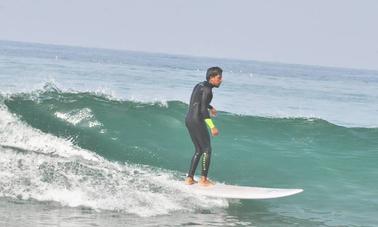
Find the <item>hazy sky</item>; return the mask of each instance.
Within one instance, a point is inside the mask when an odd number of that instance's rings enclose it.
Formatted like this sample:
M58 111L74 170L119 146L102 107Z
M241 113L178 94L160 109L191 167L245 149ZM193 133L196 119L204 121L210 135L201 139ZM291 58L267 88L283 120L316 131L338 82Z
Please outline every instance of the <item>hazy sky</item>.
M213 0L137 0L133 1L123 0L0 0L0 40L9 40L108 48L203 56L249 59L264 61L374 69L378 70L378 0Z

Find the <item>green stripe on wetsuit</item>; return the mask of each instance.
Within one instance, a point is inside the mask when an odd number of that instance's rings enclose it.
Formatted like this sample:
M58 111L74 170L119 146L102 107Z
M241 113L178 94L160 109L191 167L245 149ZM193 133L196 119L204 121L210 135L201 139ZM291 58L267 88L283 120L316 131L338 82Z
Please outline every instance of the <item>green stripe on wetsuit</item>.
M215 126L211 118L208 118L206 119L205 120L206 123L210 129L215 128Z

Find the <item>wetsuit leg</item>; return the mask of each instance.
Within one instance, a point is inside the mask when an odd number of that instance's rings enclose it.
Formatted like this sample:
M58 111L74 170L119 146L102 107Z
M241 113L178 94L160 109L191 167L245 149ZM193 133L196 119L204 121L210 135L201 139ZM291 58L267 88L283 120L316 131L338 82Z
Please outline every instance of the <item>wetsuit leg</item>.
M198 152L196 150L192 158L190 168L188 174L189 177L193 177L195 173L198 163L202 154L201 152Z
M210 165L211 151L210 136L207 128L204 122L191 122L189 121L185 123L187 127L193 143L195 147L195 152L192 159L190 169L188 175L189 177L193 177L199 161L203 153L202 166L202 171L201 175L207 177L209 166Z
M202 170L201 175L207 177L210 164L211 156L211 150L207 150L209 151L203 153L202 168Z
M193 177L198 164L200 158L202 154L200 146L193 132L188 128L188 130L193 143L195 148L195 152L192 158L189 171L188 174L189 177Z

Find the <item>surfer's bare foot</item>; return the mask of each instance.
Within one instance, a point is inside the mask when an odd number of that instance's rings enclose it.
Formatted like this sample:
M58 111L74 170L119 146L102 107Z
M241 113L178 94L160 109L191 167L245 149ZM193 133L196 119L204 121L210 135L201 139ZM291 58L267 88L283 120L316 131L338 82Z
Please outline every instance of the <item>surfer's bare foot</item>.
M197 183L197 181L196 181L191 177L187 177L185 180L185 184L190 185Z
M202 176L198 183L198 184L202 186L207 186L205 187L209 186L213 186L214 184L213 182L207 179L207 177L204 177Z

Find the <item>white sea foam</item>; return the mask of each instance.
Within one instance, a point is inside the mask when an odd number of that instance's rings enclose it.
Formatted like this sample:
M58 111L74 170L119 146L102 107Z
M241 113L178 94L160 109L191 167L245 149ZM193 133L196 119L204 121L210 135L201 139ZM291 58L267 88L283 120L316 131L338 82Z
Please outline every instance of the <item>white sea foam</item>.
M0 149L1 153L0 160L0 196L23 199L34 199L40 201L54 201L66 206L76 207L83 206L98 210L115 210L139 215L144 217L169 213L173 211L188 211L196 209L202 209L228 206L228 201L220 199L211 199L191 194L173 172L141 165L111 162L92 152L73 145L70 141L45 133L33 128L19 120L16 116L10 113L4 105L0 105Z
M79 124L81 125L85 125L89 127L98 127L103 125L97 120L96 120L94 115L93 114L91 109L87 108L82 108L84 109L78 109L72 110L68 112L55 112L55 116L75 126Z

